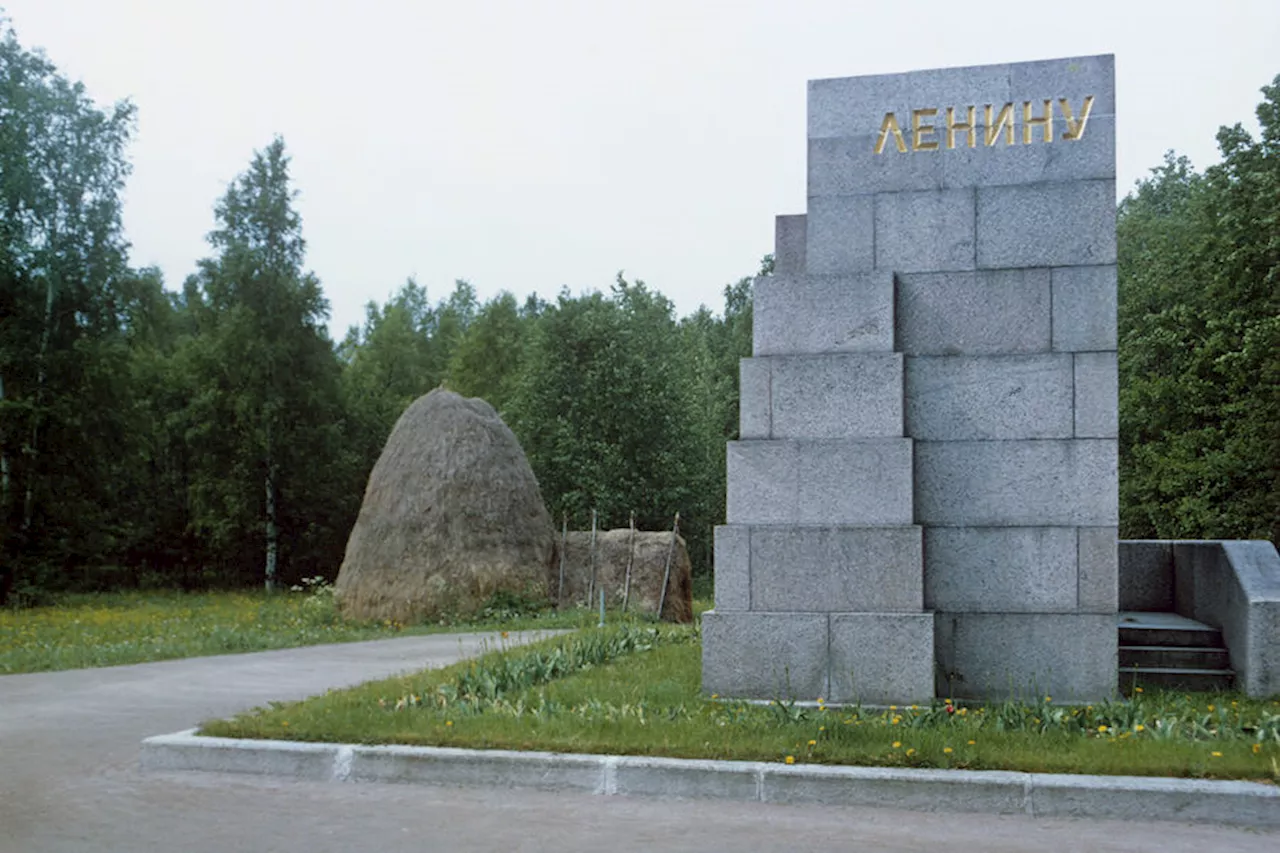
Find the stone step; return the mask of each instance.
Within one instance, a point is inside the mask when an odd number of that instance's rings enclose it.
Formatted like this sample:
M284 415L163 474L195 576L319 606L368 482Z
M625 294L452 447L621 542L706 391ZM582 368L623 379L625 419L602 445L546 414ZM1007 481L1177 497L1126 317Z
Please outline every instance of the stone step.
M1146 612L1131 612L1121 612L1118 623L1120 644L1124 646L1155 646L1224 648L1220 630L1200 622L1172 613Z
M1219 670L1229 669L1229 656L1226 649L1219 647L1182 647L1158 645L1148 646L1120 645L1119 650L1119 663L1121 667L1129 667Z
M1168 668L1129 666L1121 666L1119 670L1119 685L1122 693L1128 695L1132 693L1135 686L1153 687L1194 692L1218 692L1232 689L1234 682L1234 671L1222 669Z

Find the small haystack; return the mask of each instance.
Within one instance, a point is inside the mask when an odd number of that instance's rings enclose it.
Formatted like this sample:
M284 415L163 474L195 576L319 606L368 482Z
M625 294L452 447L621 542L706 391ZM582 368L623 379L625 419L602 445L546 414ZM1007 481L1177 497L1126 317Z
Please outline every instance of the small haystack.
M572 531L567 534L564 564L564 584L559 603L597 606L600 588L604 589L608 608L620 608L626 594L628 612L657 613L669 551L672 558L667 592L662 615L665 620L684 623L692 622L691 565L683 537L676 536L675 550L671 552L672 532L635 532L633 550L630 546L633 531L624 528L598 532L596 536L594 600L588 601L592 575L591 532ZM558 558L553 567L550 581L552 598L560 591ZM631 576L628 596L626 580L629 552L631 556Z
M555 551L556 536L535 477L517 439L488 403L438 388L415 401L399 418L369 479L359 516L350 536L335 588L340 613L349 618L408 621L450 613L469 614L499 590L544 599L548 597L547 581Z

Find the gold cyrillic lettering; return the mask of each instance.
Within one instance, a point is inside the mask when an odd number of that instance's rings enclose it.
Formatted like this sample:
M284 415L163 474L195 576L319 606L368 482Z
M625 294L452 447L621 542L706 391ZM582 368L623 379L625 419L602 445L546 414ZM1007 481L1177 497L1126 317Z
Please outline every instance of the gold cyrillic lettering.
M984 114L986 126L985 137L985 145L990 146L994 145L1000 136L1001 128L1005 131L1006 145L1015 145L1013 103L1006 103L1001 109L997 117L993 121L993 105L985 105Z
M1053 109L1051 100L1045 99L1043 103L1044 111L1042 116L1037 118L1032 116L1032 102L1024 101L1022 112L1023 122L1023 144L1032 145L1033 131L1037 125L1041 128L1044 142L1049 143L1053 138Z
M967 131L968 147L972 148L976 147L976 132L975 107L970 105L967 109L967 123L956 123L955 118L955 107L948 107L946 111L946 149L955 149L955 131Z
M1084 98L1079 122L1075 121L1068 99L1064 98L1058 100L1068 129L1063 133L1063 139L1070 140L1078 140L1083 136L1087 122L1089 118L1095 97L1091 95Z
M885 114L874 150L874 154L878 155L882 153L885 147L889 134L893 135L896 147L899 153L907 153L906 143L895 115L892 111Z
M913 132L912 145L913 150L936 150L938 146L938 141L924 141L924 136L936 133L936 128L931 124L923 124L922 119L935 117L937 113L937 108L912 110L912 128Z

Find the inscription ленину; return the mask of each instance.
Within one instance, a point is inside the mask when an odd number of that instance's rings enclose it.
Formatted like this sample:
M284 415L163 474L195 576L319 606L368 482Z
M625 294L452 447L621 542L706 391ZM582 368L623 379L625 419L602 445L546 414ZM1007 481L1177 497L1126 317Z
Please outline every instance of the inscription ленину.
M933 123L939 112L938 107L912 110L910 123L911 151L937 151L943 144L947 150L957 148L957 136L962 136L970 149L977 147L979 126L976 120L977 106L971 105L965 108L964 121L957 120L957 107L945 108L945 127ZM1031 145L1038 130L1044 143L1053 141L1055 105L1053 99L1044 99L1039 114L1035 114L1033 101L1023 101L1021 112L1021 144ZM984 105L983 139L986 146L995 146L1003 135L1006 145L1016 145L1014 103L1005 103L997 113L993 104ZM1066 126L1061 138L1071 142L1082 138L1094 103L1094 95L1084 97L1078 120L1068 98L1057 99L1057 107ZM908 153L908 145L896 114L888 111L884 117L875 145L874 154L882 154L891 137L899 153ZM946 139L933 138L941 132Z

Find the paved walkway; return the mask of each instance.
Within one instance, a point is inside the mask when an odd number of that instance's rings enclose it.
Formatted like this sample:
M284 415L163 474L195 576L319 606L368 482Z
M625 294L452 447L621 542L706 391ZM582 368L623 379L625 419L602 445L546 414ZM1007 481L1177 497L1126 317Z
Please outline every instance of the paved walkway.
M68 672L0 677L0 853L207 853L312 853L378 851L626 851L812 850L1033 852L1038 851L1126 851L1271 853L1280 848L1280 834L1195 826L786 806L764 804L653 800L502 790L286 782L248 777L198 774L143 774L137 768L139 742L146 736L172 732L272 700L296 698L402 671L446 664L497 642L492 635L439 635Z

